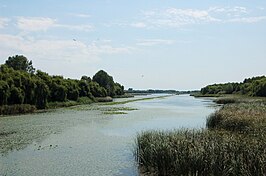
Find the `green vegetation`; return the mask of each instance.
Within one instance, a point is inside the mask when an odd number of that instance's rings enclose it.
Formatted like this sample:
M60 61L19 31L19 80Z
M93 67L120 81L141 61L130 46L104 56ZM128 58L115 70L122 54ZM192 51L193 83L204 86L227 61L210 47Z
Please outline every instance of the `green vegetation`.
M124 107L109 107L101 109L102 110L104 114L112 114L110 115L115 114L128 114L124 111L130 111L137 110L136 108Z
M172 95L167 95L163 96L149 97L145 98L133 99L125 101L117 102L110 102L100 104L102 105L113 105L124 104L132 102L141 101L146 100L150 100L154 99L163 98L171 96L174 96Z
M243 82L239 83L233 83L217 84L209 85L201 89L201 92L200 92L202 96L214 95L229 94L238 94L251 96L266 97L266 77L264 76L258 76L260 77L256 77L245 79Z
M138 135L136 143L137 145L136 153L137 159L142 171L148 175L186 175L191 176L202 175L237 175L241 176L250 175L264 175L266 171L265 165L266 161L266 152L265 148L266 142L262 136L256 137L217 131L199 131L179 130L181 131L167 132L152 131L150 132L144 132Z
M223 130L235 132L248 133L253 133L251 134L258 133L266 133L266 106L265 102L261 101L257 100L259 101L254 101L243 103L238 103L228 104L224 105L221 109L208 117L206 126L210 129Z
M22 104L24 105L15 105L9 106L11 105L6 105L0 106L0 114L11 115L18 114L22 114L31 113L35 111L36 109L36 107L32 105L26 104Z
M266 166L266 142L265 138L266 132L266 107L265 98L244 98L242 99L238 97L237 99L230 98L221 100L225 105L213 114L208 117L206 125L208 129L202 130L179 130L170 132L154 131L143 132L138 135L136 141L136 159L142 172L148 175L237 175L265 175L266 171L265 164Z
M27 57L15 55L17 56L9 57L5 64L0 65L0 108L5 110L0 111L0 114L10 114L11 109L15 109L13 113L21 113L21 110L17 111L19 105L21 109L26 108L24 112L32 112L34 108L29 111L26 104L34 106L38 109L42 109L60 107L65 107L79 104L90 103L97 100L95 97L119 96L124 94L124 87L118 83L114 83L113 78L106 73L105 71L101 70L94 75L92 80L87 76L82 76L81 80L71 79L67 79L62 76L53 76L39 70L36 71L32 64L32 61L28 61Z

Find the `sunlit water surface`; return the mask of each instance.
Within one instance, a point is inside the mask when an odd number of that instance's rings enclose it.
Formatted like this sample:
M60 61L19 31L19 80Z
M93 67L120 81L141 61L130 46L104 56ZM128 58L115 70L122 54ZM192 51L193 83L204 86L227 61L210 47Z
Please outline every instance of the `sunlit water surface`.
M204 128L207 116L216 110L211 100L205 99L196 99L187 95L180 95L164 98L133 102L122 105L114 105L117 107L127 107L139 109L132 111L127 111L128 114L104 114L100 107L96 105L85 105L74 108L60 109L44 113L30 115L2 117L0 119L0 145L1 149L0 162L0 175L6 175L33 176L40 175L45 176L58 175L66 176L79 175L102 176L113 175L117 176L122 175L138 175L137 167L133 157L134 141L137 133L142 131L155 129L164 130L168 130L182 128Z

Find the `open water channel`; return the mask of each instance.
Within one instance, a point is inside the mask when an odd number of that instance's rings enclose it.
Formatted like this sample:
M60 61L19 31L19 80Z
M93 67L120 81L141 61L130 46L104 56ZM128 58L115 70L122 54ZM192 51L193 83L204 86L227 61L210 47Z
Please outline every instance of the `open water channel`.
M124 104L110 105L84 105L68 108L64 108L41 113L27 115L0 117L0 176L37 176L35 175L47 176L59 175L60 176L70 176L74 175L85 176L118 176L123 175L134 176L139 175L133 154L134 148L134 143L137 133L147 130L169 130L181 128L204 128L207 116L216 110L215 106L210 99L195 98L188 95L180 95L141 101L137 101ZM120 99L116 101L126 101L130 99ZM118 111L124 114L116 113Z

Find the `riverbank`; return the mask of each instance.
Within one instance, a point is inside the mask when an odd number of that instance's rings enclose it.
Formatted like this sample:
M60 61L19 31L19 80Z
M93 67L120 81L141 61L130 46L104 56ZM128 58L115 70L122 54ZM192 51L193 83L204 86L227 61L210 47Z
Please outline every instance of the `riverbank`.
M10 105L0 106L0 116L17 115L28 114L44 112L48 110L61 108L74 107L74 106L95 104L102 105L115 105L124 104L137 101L152 100L152 99L165 98L174 95L157 95L159 96L147 97L143 98L131 99L135 96L123 96L118 98L124 99L125 98L129 100L114 102L112 97L104 97L91 99L87 97L82 97L80 98L76 101L70 101L70 100L63 102L52 102L48 103L48 105L47 109L41 110L37 110L37 108L33 105L24 104L18 105Z
M206 129L198 130L180 130L168 132L156 131L150 131L141 133L137 136L136 143L136 159L139 165L140 170L147 175L264 175L266 171L265 165L266 161L266 142L264 138L266 134L266 98L254 98L242 97L234 98L224 97L221 99L217 99L218 102L225 104L217 111L207 118Z

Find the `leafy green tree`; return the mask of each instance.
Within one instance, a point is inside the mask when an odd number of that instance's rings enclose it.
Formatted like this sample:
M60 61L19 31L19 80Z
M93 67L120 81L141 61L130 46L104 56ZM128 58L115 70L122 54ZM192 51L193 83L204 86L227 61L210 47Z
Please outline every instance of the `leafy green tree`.
M11 87L10 91L10 95L8 99L8 103L12 105L13 104L23 104L24 99L25 95L22 89L15 87Z
M82 76L81 79L82 80L88 83L92 81L90 77L86 76Z
M253 96L257 96L266 97L266 77L265 79L257 80L252 83L252 94Z
M92 80L95 82L97 82L100 86L105 88L107 92L107 95L110 96L114 96L115 94L114 84L113 77L107 74L108 73L102 70L101 70L99 71L94 75Z
M79 88L77 82L73 80L68 79L67 82L67 87L66 85L67 89L67 99L75 101L77 101L79 97Z
M6 81L0 80L0 105L6 105L7 103L8 98L10 94L9 86Z
M90 91L89 83L84 80L81 79L78 83L79 91L79 96L82 97L87 97L91 96Z
M36 83L35 94L36 92L36 103L35 103L37 108L40 109L45 109L47 106L48 101L48 97L50 93L49 91L49 87L47 86L43 80L39 79Z
M105 88L100 86L97 82L92 81L92 82L89 83L90 88L91 92L91 94L95 97L105 97L107 96L107 92Z
M116 96L117 95L123 95L124 93L124 86L120 85L119 83L115 83L114 86Z
M18 70L25 71L29 73L34 73L35 71L35 69L32 64L32 61L29 61L25 56L21 55L14 55L16 56L9 57L8 60L6 60L5 64L10 67L14 69L14 70Z

